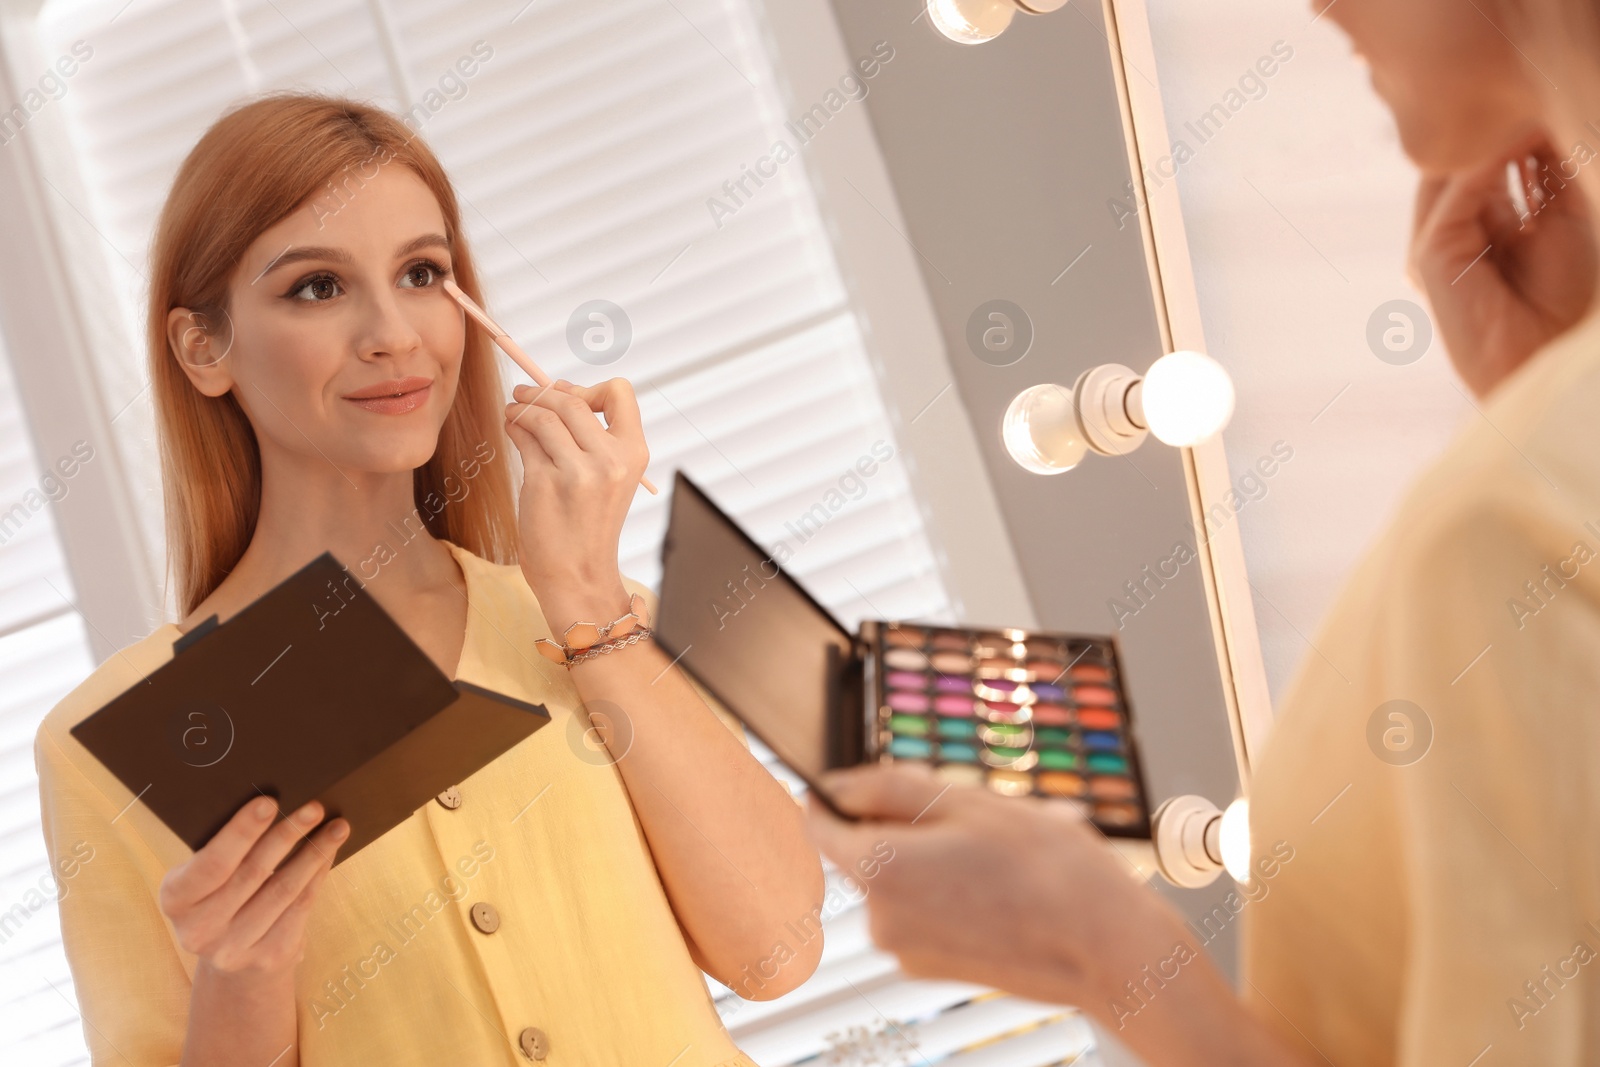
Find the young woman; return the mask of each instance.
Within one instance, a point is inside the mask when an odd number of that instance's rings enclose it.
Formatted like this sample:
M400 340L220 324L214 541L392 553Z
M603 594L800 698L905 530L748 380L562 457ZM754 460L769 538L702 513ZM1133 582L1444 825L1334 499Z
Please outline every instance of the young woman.
M1405 501L1320 631L1253 772L1251 817L1255 864L1249 890L1215 887L1219 918L1192 929L1155 892L1135 885L1085 822L1046 803L1029 808L906 773L853 773L836 785L840 803L870 820L854 827L815 811L814 829L831 857L849 863L887 838L897 857L872 883L873 935L915 973L987 982L1036 998L1080 1005L1151 1065L1572 1065L1600 1063L1600 720L1600 309L1596 304L1595 208L1600 186L1600 4L1593 0L1315 0L1314 10L1349 33L1422 173L1413 260L1455 367L1476 398L1463 433ZM1237 997L1200 946L1237 913L1243 928L1243 998ZM992 938L970 920L972 900L1002 914L1051 916L1024 945ZM1519 213L1506 190L1508 166L1531 188L1529 209Z
M436 157L393 116L359 103L307 94L261 98L222 117L182 165L155 233L150 277L149 359L162 451L169 545L183 618L111 657L47 716L35 743L50 858L77 857L76 873L61 903L63 937L96 1064L567 1064L576 1067L752 1067L720 1025L700 970L752 996L777 997L812 973L821 941L797 942L789 926L820 908L824 879L798 807L741 744L742 733L647 639L565 666L539 655L533 640L627 615L637 592L652 611L655 597L618 571L619 533L648 457L629 383L515 389L507 405L489 343L440 286L446 277L481 299L454 192ZM72 738L68 728L172 657L172 641L210 615L227 619L324 550L332 551L445 673L547 707L553 722L330 872L331 857L349 827L314 804L283 814L265 797L246 805L206 846L193 854ZM507 437L521 455L523 483L514 508Z

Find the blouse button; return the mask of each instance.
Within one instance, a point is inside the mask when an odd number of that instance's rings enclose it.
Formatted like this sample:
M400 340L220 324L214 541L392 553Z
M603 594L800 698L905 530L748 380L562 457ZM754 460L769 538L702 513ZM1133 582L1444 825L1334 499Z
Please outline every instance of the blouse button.
M485 934L492 934L500 927L500 918L494 906L486 902L477 902L471 906L470 913L473 924L479 931Z
M462 803L462 797L458 787L452 786L437 795L436 800L444 809L453 810L458 809Z
M520 1032L519 1039L519 1044L524 1055L531 1060L541 1061L546 1058L549 1050L548 1039L543 1031L535 1027L529 1027Z

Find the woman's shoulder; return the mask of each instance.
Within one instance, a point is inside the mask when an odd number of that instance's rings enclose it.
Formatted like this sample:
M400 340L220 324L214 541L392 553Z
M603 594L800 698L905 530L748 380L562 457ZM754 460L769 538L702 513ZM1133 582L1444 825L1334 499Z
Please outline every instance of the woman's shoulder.
M1541 549L1571 546L1585 537L1600 550L1595 531L1584 524L1600 517L1600 319L1597 314L1547 345L1484 401L1474 402L1464 427L1440 458L1419 479L1398 507L1390 537L1401 565L1432 554L1472 532L1492 528L1513 537L1535 541Z
M175 625L166 622L143 638L114 652L57 702L42 720L36 735L36 745L47 740L71 756L87 755L86 751L70 735L71 728L116 697L134 686L172 657L172 643L181 633Z
M131 803L134 795L71 732L73 727L140 682L172 657L172 641L180 635L178 627L168 622L144 638L113 653L53 706L41 721L34 738L34 761L39 784L40 813L48 849L55 855L79 842L91 842L97 848L118 839L124 847L132 847L145 873L154 878L181 857L183 845L149 811Z

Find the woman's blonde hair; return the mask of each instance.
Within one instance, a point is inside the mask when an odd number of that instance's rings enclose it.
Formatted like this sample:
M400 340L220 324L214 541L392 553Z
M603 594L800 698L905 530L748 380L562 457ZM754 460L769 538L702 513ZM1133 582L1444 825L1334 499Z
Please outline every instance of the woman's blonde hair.
M169 342L167 317L175 306L190 309L214 326L228 321L229 283L247 248L261 233L306 204L339 203L352 184L373 178L377 166L395 163L410 168L432 191L443 214L456 284L481 305L481 293L451 184L437 158L400 120L375 106L306 92L262 96L226 113L205 133L182 164L160 215L151 252L148 345L163 481L169 567L182 613L187 614L214 591L241 558L255 531L261 500L260 453L253 429L232 393L209 398L192 385ZM483 443L501 441L505 397L496 360L483 331L468 329L455 398L430 461L414 472L414 501L429 533L498 563L516 561L516 521L507 447L494 447L491 459L483 460ZM473 469L469 491L460 494L461 470Z

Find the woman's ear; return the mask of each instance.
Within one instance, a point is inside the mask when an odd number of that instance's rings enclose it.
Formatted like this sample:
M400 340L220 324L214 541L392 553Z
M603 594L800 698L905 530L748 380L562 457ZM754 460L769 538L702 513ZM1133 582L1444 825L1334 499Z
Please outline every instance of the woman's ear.
M233 344L233 329L231 319L224 309L220 322L204 313L176 306L169 311L167 319L167 337L170 350L190 380L199 391L210 397L219 397L229 392L235 383L226 357Z

